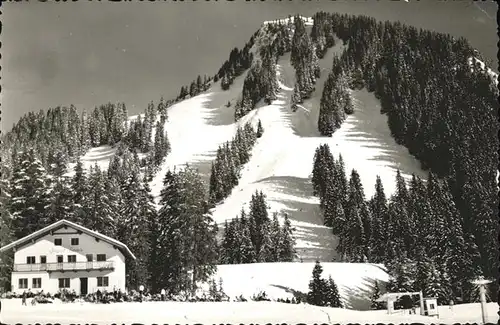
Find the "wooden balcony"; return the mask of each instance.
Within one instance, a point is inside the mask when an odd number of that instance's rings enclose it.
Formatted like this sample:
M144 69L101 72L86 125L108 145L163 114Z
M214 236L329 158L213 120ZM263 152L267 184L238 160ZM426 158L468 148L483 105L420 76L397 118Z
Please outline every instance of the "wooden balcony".
M27 264L14 264L13 271L16 272L56 272L77 271L108 270L114 270L114 261L94 261L92 262L81 262L67 263L69 262L61 263L49 263Z

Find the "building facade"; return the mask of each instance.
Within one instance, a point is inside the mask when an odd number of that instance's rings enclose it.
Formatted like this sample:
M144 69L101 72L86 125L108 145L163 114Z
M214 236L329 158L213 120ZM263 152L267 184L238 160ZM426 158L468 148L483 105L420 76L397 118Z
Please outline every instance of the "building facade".
M63 289L74 291L80 295L101 291L125 290L125 260L136 258L126 245L116 240L66 220L61 220L55 223L1 248L0 251L11 249L15 250L13 270L11 280L12 292L19 293L30 291L34 293L42 291L46 293L54 294Z

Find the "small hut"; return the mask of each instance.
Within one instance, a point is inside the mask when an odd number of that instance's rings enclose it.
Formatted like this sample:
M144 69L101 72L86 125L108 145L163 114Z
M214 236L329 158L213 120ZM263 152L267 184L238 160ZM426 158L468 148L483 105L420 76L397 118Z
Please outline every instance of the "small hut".
M428 316L435 316L439 317L438 307L437 298L431 297L426 297L428 298L424 298L424 310L423 315Z

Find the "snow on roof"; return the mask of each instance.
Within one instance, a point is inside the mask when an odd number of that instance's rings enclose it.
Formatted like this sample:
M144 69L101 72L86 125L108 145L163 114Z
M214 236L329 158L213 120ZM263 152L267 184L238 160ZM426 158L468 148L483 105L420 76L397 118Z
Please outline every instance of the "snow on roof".
M72 222L65 219L62 219L46 227L32 233L7 245L0 248L0 252L8 250L12 248L17 247L50 231L58 229L63 226L68 226L94 237L102 240L108 243L116 246L126 255L132 258L132 259L136 259L136 257L124 243L102 234Z

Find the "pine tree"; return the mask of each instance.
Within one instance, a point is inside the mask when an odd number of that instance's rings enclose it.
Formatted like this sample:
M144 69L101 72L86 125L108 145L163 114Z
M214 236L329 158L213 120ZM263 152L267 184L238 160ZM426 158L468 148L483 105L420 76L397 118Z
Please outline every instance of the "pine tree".
M35 153L33 149L28 150L20 153L15 164L10 184L10 193L11 197L10 212L13 218L13 227L15 238L21 238L42 228L48 225L46 210L49 203L48 190L48 177L46 171L43 167L41 161L35 157Z
M155 133L155 137L153 151L153 161L155 166L159 166L161 163L164 157L168 154L169 148L168 139L165 138L163 123L157 122L156 125Z
M375 281L373 294L372 295L371 300L371 304L370 309L375 310L377 310L384 309L383 304L384 303L376 301L380 298L380 291L378 283L378 281Z
M167 121L168 121L168 115L167 104L166 104L164 99L163 96L162 96L157 106L157 110L160 115L160 120L163 124L164 123Z
M264 223L269 220L268 215L267 208L267 204L265 200L265 196L262 191L256 191L253 195L252 193L252 198L250 202L250 209L249 213L254 219L255 217L256 224L258 227Z
M198 94L202 92L203 90L204 92L202 80L200 75L199 74L196 80L196 93Z
M85 110L82 113L80 121L81 129L80 138L81 154L83 154L89 149L91 145L91 141L89 131L89 119Z
M143 229L148 227L147 222L140 213L139 199L140 185L139 175L133 172L129 177L126 183L122 188L122 194L123 204L120 208L120 219L117 228L117 235L118 239L127 245L134 253L138 259L137 261L126 261L127 273L126 281L127 287L135 288L146 282L141 277L146 273L142 266L148 254L139 250L141 245L136 245L139 243L147 243L148 238L143 235Z
M321 277L323 269L319 261L316 261L312 274L312 279L309 284L309 291L307 295L307 302L312 305L321 306L325 306L327 303L327 289L326 291L328 285L326 281Z
M239 250L238 239L235 232L236 231L235 224L238 222L233 221L229 222L229 224L226 220L224 227L224 231L223 238L221 246L220 263L225 264L238 264L238 258L235 250Z
M89 195L85 198L83 209L87 212L87 215L83 222L85 227L95 231L100 232L106 235L113 236L115 231L114 226L115 221L113 218L116 214L112 205L107 187L107 182L106 182L103 174L97 164L95 166L90 168L88 180L88 191Z
M298 83L296 83L294 87L293 92L291 98L291 106L292 112L296 112L298 108L298 104L300 104L304 101L303 100L301 96L301 92L300 87Z
M441 276L438 269L436 267L434 263L430 263L429 266L428 276L424 290L424 294L428 297L432 297L441 298L443 294L443 290L441 286Z
M255 263L257 260L256 251L254 246L252 243L251 237L249 229L246 225L243 224L242 231L240 235L240 245L239 249L241 258L241 263L245 264L246 263Z
M341 237L345 237L347 235L346 232L346 219L344 211L341 204L340 200L335 201L334 217L332 221L332 228L333 234Z
M8 179L5 178L4 166L2 169L2 175L0 179L0 247L7 245L14 241L14 234L12 226L12 217L9 211L10 195L8 190L9 188L9 184ZM11 290L11 276L13 261L13 251L0 252L0 291L7 292Z
M72 221L76 221L74 215L75 210L74 203L73 199L74 195L71 188L71 184L69 179L65 176L55 178L49 193L50 199L50 203L47 210L47 218L49 223L53 223L63 219L66 219Z
M159 266L156 274L152 274L152 278L157 279L157 286L165 289L172 293L177 293L181 290L186 289L187 275L185 271L185 265L184 250L185 240L181 232L182 223L179 217L181 212L182 201L180 179L178 174L169 170L166 174L163 181L163 188L160 194L160 208L158 216L158 220L159 236L157 245L159 249L157 253L157 258L159 262Z
M79 224L83 224L83 221L86 217L86 212L84 206L85 199L88 195L87 180L83 169L83 165L80 159L78 159L74 169L75 173L71 181L71 190L73 194L72 201L74 205L73 217L75 222Z
M332 278L330 274L326 283L326 294L325 301L327 306L335 308L342 308L343 306L339 292L336 284Z
M274 249L271 237L270 236L270 226L267 222L261 226L261 227L260 231L262 235L262 240L260 249L257 256L257 262L276 262L278 261L273 259L273 251Z
M217 228L210 216L204 192L204 185L196 171L187 165L183 170L178 173L167 172L164 181L164 189L162 190L160 203L162 207L159 212L159 219L165 229L159 242L162 247L162 262L170 264L164 266L165 285L173 292L190 289L195 290L197 281L205 281L215 270L214 264L217 258L217 247L215 237ZM189 278L187 272L191 272Z
M377 174L375 189L375 193L370 202L372 218L370 242L370 257L373 262L381 262L385 254L386 232L388 214L387 206L387 202L381 178Z
M256 134L257 138L260 138L262 135L264 131L263 127L262 126L261 120L259 118L257 128L257 132Z
M185 99L188 94L188 90L186 86L182 86L180 90L179 99Z
M49 166L47 171L51 174L48 177L48 196L49 202L46 211L47 222L50 224L58 221L62 219L74 220L73 216L74 208L72 200L73 195L69 180L66 175L67 169L66 165L67 163L67 159L63 152L58 150L48 157Z
M223 77L222 75L221 82L221 86L222 90L228 90L230 86L230 83L227 77L226 76L225 74Z
M196 85L194 81L192 81L190 85L189 91L189 95L192 97L196 96L197 94L197 89Z
M322 200L324 224L328 227L334 226L334 221L336 217L336 213L338 213L337 208L337 202L340 203L340 201L337 197L338 193L338 189L336 188L334 182L334 178L326 180L327 185L323 200ZM335 225L337 228L342 225ZM342 213L343 215L343 210Z
M292 226L287 214L285 212L284 217L284 221L283 226L281 232L281 237L279 251L280 256L279 261L284 262L292 262L296 256L296 252L294 247L295 241L292 236Z
M279 261L281 256L284 254L281 251L282 246L283 248L282 241L282 236L283 238L282 230L278 218L278 214L276 211L274 214L273 212L273 217L270 226L270 236L272 243L272 253L273 255L272 260L275 261Z

